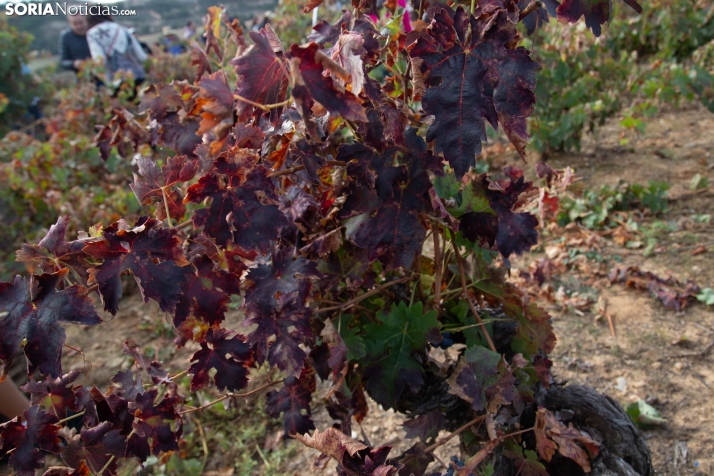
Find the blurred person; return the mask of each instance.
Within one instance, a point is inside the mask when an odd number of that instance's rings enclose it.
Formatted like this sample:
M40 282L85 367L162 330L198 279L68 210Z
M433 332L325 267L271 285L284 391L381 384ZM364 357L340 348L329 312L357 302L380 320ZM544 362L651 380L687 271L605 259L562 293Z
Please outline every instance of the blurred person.
M21 414L30 407L30 402L25 394L18 388L27 382L27 362L25 356L21 354L12 359L12 362L5 362L6 367L2 369L7 373L4 381L0 382L0 416L9 420Z
M120 71L130 72L134 75L135 93L137 87L145 80L146 74L143 64L148 58L137 38L130 33L128 29L116 23L110 15L90 15L88 19L89 29L86 33L92 59L103 62L105 67L107 80L112 81L116 73Z
M44 117L43 113L41 109L40 104L41 98L38 96L34 96L33 98L27 106L27 113L34 122ZM29 66L23 62L21 62L21 71L23 76L27 78L31 84L38 84L38 80L32 72Z
M29 409L30 403L25 395L9 377L6 380L0 383L0 414L9 420Z
M163 45L162 50L174 56L184 53L186 49L184 45L177 35L171 32L171 28L168 26L164 26L162 29L163 36L161 40Z
M197 32L195 23L192 21L188 21L185 26L183 32L183 39L186 41L193 39L196 35Z
M91 54L86 36L88 28L88 23L86 17L79 15L68 15L69 28L65 29L60 36L59 46L60 66L63 69L78 72L84 60L91 58Z
M149 56L153 54L153 52L150 46L146 43L142 41L141 40L137 34L135 28L129 28L128 31L138 40L141 47L145 53Z

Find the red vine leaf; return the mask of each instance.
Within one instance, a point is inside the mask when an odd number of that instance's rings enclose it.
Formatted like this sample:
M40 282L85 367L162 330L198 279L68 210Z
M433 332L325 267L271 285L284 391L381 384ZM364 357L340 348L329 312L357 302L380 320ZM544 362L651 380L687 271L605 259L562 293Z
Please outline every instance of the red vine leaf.
M205 18L205 31L204 35L206 39L205 46L205 51L208 56L212 50L215 54L221 62L223 59L222 51L218 41L220 37L221 25L221 19L224 10L223 7L215 6L211 6L207 8L208 12Z
M363 46L364 42L364 38L361 33L351 32L344 32L339 38L329 53L332 60L344 68L350 76L349 84L351 93L358 97L364 86L365 80L365 74L363 65L362 56L368 54Z
M502 256L507 260L511 254L519 255L527 251L538 242L538 233L535 229L538 225L538 219L530 213L518 213L513 211L521 194L532 190L532 182L525 182L522 175L513 180L505 187L495 191L489 187L486 178L482 179L481 183L472 182L470 186L481 190L473 195L485 195L494 213L484 212L470 212L461 216L460 229L466 238L476 243L484 243L490 246L496 245Z
M244 336L238 335L229 339L232 333L224 329L208 329L205 341L201 342L201 349L194 354L191 359L192 364L188 373L193 375L189 389L194 392L203 388L209 383L210 378L209 371L215 369L214 383L219 391L227 390L232 392L244 388L248 382L247 378L252 361L252 353L249 346L244 343Z
M178 328L191 315L205 322L211 326L218 326L225 318L225 313L228 309L227 305L230 300L230 295L240 295L240 278L237 274L218 268L208 256L202 255L193 260L196 271L185 276L182 293L177 304L174 316L174 325Z
M340 334L330 320L326 320L325 325L320 335L322 336L328 347L330 355L327 361L329 368L333 370L333 375L336 381L336 376L342 368L346 361L348 349Z
M289 81L287 63L283 53L283 47L269 25L257 32L251 30L249 34L254 43L240 56L230 62L235 68L237 79L236 93L242 97L259 104L267 105L279 103L285 100ZM247 103L239 100L236 106L239 121L246 121L255 109L261 114L264 112ZM277 108L270 111L271 122L279 118L280 110Z
M64 267L68 267L86 282L88 275L86 270L91 266L82 250L87 245L87 240L78 240L66 242L66 231L70 220L69 216L60 216L55 224L50 226L48 233L37 245L23 244L22 249L17 251L16 256L17 261L36 263L44 273L55 273Z
M139 174L134 173L134 183L130 186L140 203L147 205L157 202L156 215L159 220L166 219L166 208L174 220L181 220L185 213L182 194L173 186L190 180L198 173L198 160L191 160L187 161L185 156L168 157L166 163L159 168L152 158L141 156L136 159ZM165 204L163 198L167 199Z
M489 413L496 413L500 405L511 403L516 395L514 386L516 380L501 355L480 346L476 346L469 349L463 354L451 376L447 381L450 387L449 392L469 402L474 410L481 411L488 409Z
M136 365L141 367L150 376L153 383L156 384L169 384L173 383L167 371L161 368L161 363L150 359L140 351L139 347L132 340L128 340L123 343L123 350L125 354L133 358Z
M25 392L30 394L31 400L31 404L39 404L49 410L59 418L66 418L67 408L73 411L78 411L76 400L76 396L71 385L82 372L77 371L72 371L57 379L46 378L44 382L38 382L34 380L29 380L21 389Z
M278 299L282 296L296 295L295 303L303 306L312 287L312 278L320 278L321 274L317 269L317 263L300 256L293 258L292 249L285 249L273 254L271 264L260 264L256 267L250 269L245 279L248 283L245 300L247 306L256 309L263 314L269 314L279 307Z
M329 76L325 76L326 71L332 73L345 82L351 77L347 71L324 54L316 43L311 43L304 47L293 45L289 53L293 86L293 96L300 107L303 118L310 118L310 100L316 101L332 114L339 114L347 120L362 121L367 120L362 102L358 97L348 91Z
M84 461L93 474L99 475L101 470L106 468L102 474L104 476L116 475L118 466L117 458L123 458L126 452L126 437L120 434L119 430L115 430L110 422L104 422L90 429L82 429L78 435L75 430L63 429L60 434L66 440L66 446L61 453L62 460L67 464L73 467L79 467ZM110 463L108 461L113 457L116 458Z
M584 15L586 26L592 30L595 36L600 36L601 32L601 25L609 21L611 14L612 0L563 0L562 4L556 8L556 13L559 21L570 23L575 23ZM624 0L626 4L632 8L638 13L642 13L642 8L638 2L634 0Z
M114 390L114 394L121 396L128 400L134 400L138 394L144 393L144 389L142 383L141 375L137 373L136 378L131 370L124 371L119 371L112 377L111 382L118 384L120 388L112 386Z
M311 309L297 304L297 292L281 297L279 304L280 309L265 313L260 312L257 306L248 305L246 311L246 318L243 323L244 326L250 326L257 323L257 328L248 335L247 339L254 349L256 361L261 364L266 361L284 371L289 375L296 376L300 374L304 366L306 354L300 345L305 343L312 335L309 318L312 313Z
M541 28L543 24L549 22L549 16L557 17L556 9L560 6L560 2L556 0L541 0L543 5L527 16L521 21L526 28L527 35L532 35L537 30ZM517 5L519 10L525 9L529 4L531 0L519 0Z
M308 0L306 4L302 9L303 14L304 13L308 13L319 6L320 5L325 1L323 0Z
M176 87L175 83L169 84L151 84L142 95L140 110L148 112L151 118L158 121L167 117L168 114L176 112L184 107L184 102Z
M61 427L54 424L59 421L57 417L43 410L37 405L32 405L24 414L25 424L21 423L23 417L19 416L0 426L0 454L5 455L12 450L9 460L9 464L15 471L18 476L35 476L35 470L43 467L44 460L43 451L55 454L60 453L58 433Z
M129 411L134 414L133 433L129 438L127 448L127 455L134 455L143 463L150 454L158 456L160 452L166 452L180 449L177 442L181 434L181 419L174 408L178 401L176 397L164 397L158 405L153 405L158 393L158 389L153 389L141 394L137 395L135 401L129 403ZM172 426L176 427L175 431Z
M182 241L176 236L177 231L173 229L161 228L158 220L143 216L138 219L133 228L128 228L124 222L116 222L103 230L104 241L91 243L84 248L84 252L96 259L104 260L102 264L89 270L90 284L97 283L104 305L104 309L115 315L122 295L121 274L128 270L132 272L146 303L150 297L157 301L162 311L172 313L181 294L181 284L183 276L182 267L187 263L180 246Z
M546 414L548 410L544 408L539 408L536 414L536 419L534 427L534 432L536 440L536 448L540 457L547 461L551 461L552 458L557 448L555 443L550 439L548 437L546 433Z
M59 323L66 322L88 325L95 325L102 322L83 286L72 285L57 293L56 287L67 275L69 271L64 269L56 273L33 276L31 288L24 277L16 276L14 283L0 283L0 313L7 312L0 327L0 380L3 380L17 352L22 348L27 356L28 375L32 376L37 369L43 374L58 378L61 374L61 357L66 333Z
M313 32L308 36L308 40L316 43L324 48L329 48L335 45L339 37L343 31L350 30L352 21L352 13L346 10L343 10L341 18L333 25L324 20L313 27Z
M345 236L359 247L368 249L370 262L378 258L388 270L399 267L410 268L416 254L420 253L426 233L418 215L431 209L431 200L429 194L431 183L428 172L436 170L438 161L426 152L426 146L413 128L407 131L407 143L412 146L407 154L392 148L383 154L358 143L341 147L337 159L352 160L347 166L347 174L352 178L349 193L340 213L340 218L349 218L344 223L346 230ZM402 160L406 165L392 166L393 156L398 152L405 154Z
M204 227L204 233L215 239L217 244L225 247L231 240L244 250L260 250L263 254L269 250L270 242L278 238L280 228L288 225L288 221L277 205L277 198L273 185L267 177L267 171L262 167L253 167L257 157L243 149L241 157L229 159L222 157L216 160L212 173L206 175L189 188L185 201L197 203L211 197L210 207L197 210L192 217L195 227Z
M590 459L598 456L599 452L599 444L572 426L572 423L567 426L560 422L553 413L544 408L540 408L536 416L537 418L536 423L541 420L540 425L543 426L542 420L545 420L546 426L546 433L557 445L560 454L574 461L587 473L591 472Z
M337 461L344 473L350 476L391 476L396 474L399 468L385 463L392 446L384 446L374 449L348 436L334 428L328 428L323 432L316 430L312 436L297 434L293 436L306 446L315 449Z
M459 179L475 164L475 157L480 154L483 142L487 139L485 121L497 128L500 121L506 134L521 155L525 158L525 146L528 140L527 119L535 105L535 74L540 66L531 59L527 50L521 47L514 47L518 37L515 24L510 21L506 10L498 10L492 19L485 15L478 18L468 15L460 5L455 12L450 13L443 9L436 14L431 25L409 49L410 57L423 59L421 74L428 74L426 81L427 89L422 99L425 112L436 116L427 133L427 141L436 140L436 152L443 152Z
M302 435L315 428L311 416L310 407L311 395L315 388L315 376L304 373L299 379L291 375L285 379L283 388L278 391L270 391L266 396L266 411L271 417L278 418L282 412L284 435Z
M212 152L217 152L223 144L234 123L233 117L234 101L233 94L228 85L225 73L221 70L204 77L198 82L199 90L196 105L202 111L200 125L196 134L201 135L210 132L216 137L210 146Z
M77 468L75 469L67 467L51 466L48 469L42 476L90 476L93 474L91 472L84 462L81 462Z
M406 439L418 438L424 442L431 438L436 438L445 425L446 423L446 419L439 411L433 411L405 421L402 426L406 433Z
M368 268L370 263L368 256L368 249L360 248L349 242L344 242L339 249L332 252L321 262L318 269L325 277L318 282L317 286L327 291L333 291L345 286L353 290L358 288L362 284L365 279L370 279L369 275L365 276L365 272Z
M196 81L206 74L211 74L213 70L209 60L206 54L201 47L195 41L191 41L191 48L190 54L191 60L191 65L196 67Z

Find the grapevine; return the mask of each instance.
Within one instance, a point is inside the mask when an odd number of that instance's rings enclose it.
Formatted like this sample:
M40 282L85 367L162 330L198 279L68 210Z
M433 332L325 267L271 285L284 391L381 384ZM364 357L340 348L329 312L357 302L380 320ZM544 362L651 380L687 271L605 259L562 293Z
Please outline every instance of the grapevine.
M556 343L549 315L503 277L512 257L526 252L538 242L539 219L529 211L547 196L515 166L492 175L474 172L488 125L503 131L522 158L528 141L527 118L533 113L536 63L520 44L519 21L531 32L551 15L571 24L583 16L595 35L609 18L610 0L521 1L492 0L446 5L421 0L415 8L422 20L417 29L375 27L373 2L356 0L334 25L324 22L315 26L307 44L284 46L270 26L245 34L222 7L209 8L205 48L195 44L191 50L196 80L153 85L144 91L139 115L120 108L94 140L105 155L114 147L125 157L136 156L137 169L131 188L148 213L132 223L121 220L67 242L68 217L60 217L39 244L24 244L16 259L31 263L40 273L0 284L0 358L3 375L20 352L26 355L32 408L0 427L1 452L19 475L30 475L43 466L43 452L59 455L68 467L52 474L117 474L123 459L139 460L178 451L184 419L226 399L265 392L267 414L282 420L285 433L337 460L340 475L424 474L437 446L470 432L478 441L462 447L471 453L452 460L447 474L480 474L493 456L508 462L520 474L544 474L557 453L588 473L603 443L567 424L546 408L534 408L534 393L551 385L549 354ZM97 299L113 315L122 307L123 276L133 276L145 302L152 300L172 318L178 347L194 340L199 346L186 369L165 369L127 341L123 349L137 367L118 373L107 390L77 383L79 372L63 372L64 324L102 325L92 300ZM350 437L353 423L365 418L367 395L383 406L408 414L418 443L402 455L389 455L389 446L373 448ZM190 375L190 392L215 387L223 395L199 407L189 407L176 382L182 375ZM246 390L257 369L266 364L282 373L282 380ZM318 403L327 404L335 426L316 430L310 411ZM245 317L239 329L225 328L225 312L236 297ZM456 360L439 367L430 356L462 343ZM566 177L544 165L547 189ZM317 378L332 388L322 402L316 400ZM72 430L66 424L81 417L82 429ZM406 13L388 1L392 17ZM442 428L451 436L437 439ZM624 0L639 12L636 1Z

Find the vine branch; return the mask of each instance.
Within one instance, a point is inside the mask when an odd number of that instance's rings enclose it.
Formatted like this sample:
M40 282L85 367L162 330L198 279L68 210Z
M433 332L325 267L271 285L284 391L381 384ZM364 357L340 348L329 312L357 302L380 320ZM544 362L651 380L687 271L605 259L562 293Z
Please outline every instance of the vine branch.
M429 446L423 452L428 453L445 444L453 438L457 436L471 427L477 423L482 421L486 418L485 414L475 418L448 435Z
M105 471L111 464L114 460L116 458L113 454L106 463L96 474L99 476L101 476Z
M483 322L468 294L468 287L466 282L463 259L461 255L454 237L453 242L453 250L455 255L459 270L463 295L468 304L470 309L478 323L482 328L482 332L485 337L490 348L494 352L498 352L490 335L485 327Z
M84 410L71 416L70 416L58 421L59 422L53 423L56 425L60 425L64 423L72 420L82 416L86 413L86 410Z
M532 0L524 9L520 11L519 17L519 21L521 21L530 14L535 11L539 8L543 6L543 3L539 0Z
M434 247L435 284L434 297L434 307L438 314L440 314L441 306L440 307L441 295L442 274L441 261L441 255L439 237L439 229L437 223L432 223Z
M286 106L293 100L290 98L278 103L270 104L266 105L258 103L239 95L234 93L233 98L239 101L244 102L256 107L265 111L269 111L276 108Z
M345 310L349 307L396 284L411 281L419 276L408 276L406 277L391 281L364 293L348 301L343 304L317 309L314 312L318 313L339 310Z
M305 169L306 168L303 164L286 169L274 172L268 175L269 178L274 178L294 173ZM331 160L327 160L325 165L341 166L345 166L347 163L343 161Z
M169 210L168 201L166 192L165 187L161 187L161 188L166 216L167 224L170 229L172 227L171 216Z
M229 393L210 402L199 407L189 409L178 413L180 415L188 414L195 412L201 412L206 409L229 398L238 397L238 398L247 397L254 394L273 386L277 385L277 382L272 382L258 388L245 393Z
M459 469L457 474L460 476L468 476L480 463L484 461L489 454L502 442L506 439L524 433L534 430L534 427L529 428L504 435L493 440L488 443L477 453L467 461L465 463L464 467Z

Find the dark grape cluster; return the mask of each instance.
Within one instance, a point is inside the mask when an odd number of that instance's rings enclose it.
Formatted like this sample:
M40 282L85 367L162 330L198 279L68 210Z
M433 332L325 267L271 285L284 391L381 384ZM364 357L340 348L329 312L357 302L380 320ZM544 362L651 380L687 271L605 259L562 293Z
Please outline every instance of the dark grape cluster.
M449 464L449 468L445 474L444 472L444 476L455 476L457 470L464 467L465 465L464 461L453 455L450 459L451 463ZM475 476L475 473L469 473L469 476Z
M439 346L442 349L446 349L452 346L454 343L450 332L443 332L442 335L442 340Z

